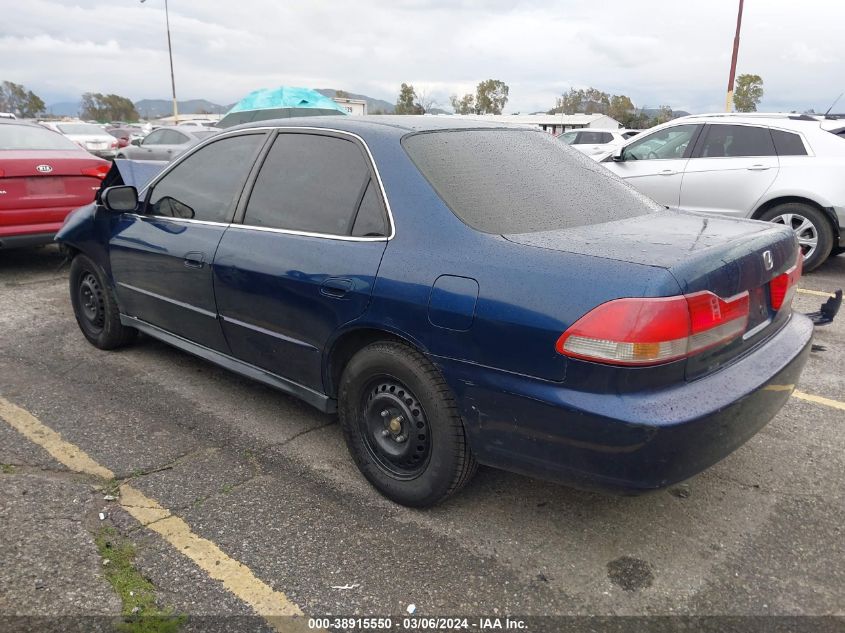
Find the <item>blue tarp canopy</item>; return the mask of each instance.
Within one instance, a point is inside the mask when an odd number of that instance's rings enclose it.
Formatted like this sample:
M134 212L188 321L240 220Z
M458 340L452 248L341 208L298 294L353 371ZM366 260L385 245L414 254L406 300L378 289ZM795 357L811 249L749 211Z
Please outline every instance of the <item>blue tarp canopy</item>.
M311 89L298 87L282 86L277 88L255 90L234 105L217 125L224 128L243 123L278 118L325 115L347 115L346 111L331 99Z

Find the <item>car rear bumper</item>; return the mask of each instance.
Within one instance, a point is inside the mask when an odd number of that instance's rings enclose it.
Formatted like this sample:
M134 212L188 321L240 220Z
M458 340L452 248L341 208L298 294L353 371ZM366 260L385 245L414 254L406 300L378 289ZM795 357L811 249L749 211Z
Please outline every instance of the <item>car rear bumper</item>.
M26 247L51 243L63 223L63 220L56 222L45 222L22 225L0 226L0 248L4 249ZM56 209L51 208L46 210L55 215ZM74 209L68 208L63 214L69 213ZM42 209L31 210L35 215Z
M617 394L584 393L567 389L562 385L438 358L434 359L457 396L473 450L481 463L578 487L633 493L658 489L686 479L711 466L738 448L771 420L790 397L809 354L813 330L810 320L796 313L781 330L744 357L708 376L658 391Z

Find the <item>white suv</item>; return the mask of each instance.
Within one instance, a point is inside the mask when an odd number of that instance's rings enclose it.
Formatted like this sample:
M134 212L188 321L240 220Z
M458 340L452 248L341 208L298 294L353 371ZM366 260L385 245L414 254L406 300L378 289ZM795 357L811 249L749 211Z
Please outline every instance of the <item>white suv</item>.
M582 128L561 133L557 138L562 142L592 157L605 154L625 144L625 142L637 134L639 130Z
M751 218L781 223L793 228L804 253L804 270L813 270L830 255L845 251L845 136L845 121L822 121L805 115L752 113L748 114L713 114L682 117L644 132L610 154L598 157L607 168L659 203L671 208Z

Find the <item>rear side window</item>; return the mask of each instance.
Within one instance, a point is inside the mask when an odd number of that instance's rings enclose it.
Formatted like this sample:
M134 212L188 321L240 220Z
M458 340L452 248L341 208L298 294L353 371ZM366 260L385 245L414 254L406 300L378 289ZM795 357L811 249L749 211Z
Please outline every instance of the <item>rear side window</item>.
M349 235L359 206L370 178L369 166L362 152L354 142L336 137L297 133L285 133L277 137L259 173L245 212L244 224L256 226L334 235Z
M807 151L801 138L798 134L772 129L770 130L778 156L803 155L807 155Z
M413 134L403 138L402 143L409 156L455 215L472 228L490 234L516 234L554 230L601 223L649 214L662 208L614 176L605 168L579 152L569 151L556 139L540 131L498 129L494 130L463 130Z
M700 157L737 157L772 156L776 155L774 144L769 129L755 126L723 125L711 125L707 126L701 145L701 150L698 150Z
M359 237L365 237L386 236L388 232L386 221L385 212L382 203L382 199L378 190L378 186L371 178L368 184L356 217L353 224L352 235Z
M259 147L264 139L264 134L249 134L222 139L208 145L187 157L162 178L152 189L146 212L153 215L226 223L231 221L235 203L241 192L246 177L252 166Z

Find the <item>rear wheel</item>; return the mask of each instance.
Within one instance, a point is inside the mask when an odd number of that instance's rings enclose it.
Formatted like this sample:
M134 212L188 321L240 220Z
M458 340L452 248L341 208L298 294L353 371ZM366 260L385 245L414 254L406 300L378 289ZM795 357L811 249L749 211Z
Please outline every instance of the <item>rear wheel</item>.
M830 255L833 244L833 231L830 223L822 211L808 204L793 202L776 205L761 215L759 219L781 224L791 228L794 232L804 255L804 271L810 271L818 267Z
M338 412L348 447L362 473L383 495L400 504L416 507L432 506L461 489L475 472L477 466L467 443L462 422L451 392L439 372L423 355L403 344L394 342L378 342L363 348L348 363L341 378Z
M105 282L105 276L101 269L87 256L79 254L72 260L69 279L71 300L77 322L83 334L92 344L101 349L113 349L127 344L133 340L137 334L137 330L122 325L116 300L111 290Z

